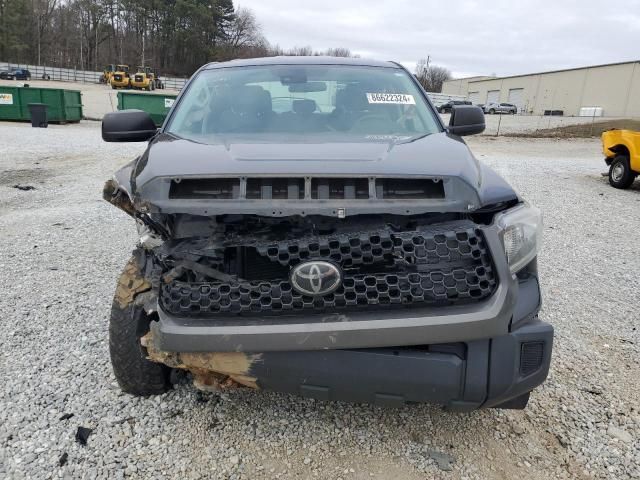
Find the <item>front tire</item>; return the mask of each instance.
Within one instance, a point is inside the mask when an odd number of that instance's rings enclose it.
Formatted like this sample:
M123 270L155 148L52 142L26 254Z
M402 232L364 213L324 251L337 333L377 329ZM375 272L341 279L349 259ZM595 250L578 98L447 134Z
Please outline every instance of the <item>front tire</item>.
M145 396L161 394L169 390L171 386L169 378L171 369L164 365L148 361L146 349L140 344L140 339L148 332L151 319L145 312L143 307L135 304L135 299L141 292L141 285L145 285L138 261L135 254L129 261L119 279L116 294L113 301L109 326L109 345L111 361L114 374L119 385L124 392L138 396Z
M490 109L489 112L489 114L493 114L492 115L496 113L494 109Z
M609 173L609 184L615 188L622 189L628 189L634 181L637 174L631 170L629 159L626 155L619 154L615 156L610 166Z

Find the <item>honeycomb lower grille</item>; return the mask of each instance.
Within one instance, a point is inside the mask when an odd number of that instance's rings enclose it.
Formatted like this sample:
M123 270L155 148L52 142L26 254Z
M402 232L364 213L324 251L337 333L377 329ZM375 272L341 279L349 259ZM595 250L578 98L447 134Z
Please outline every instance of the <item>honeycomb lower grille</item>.
M252 314L263 315L309 311L340 311L346 309L435 306L477 302L491 295L498 284L490 256L481 233L471 221L458 221L406 232L397 232L387 229L371 232L357 232L272 243L255 243L251 246L259 257L283 270L310 259L329 260L342 267L343 273L343 284L331 294L314 297L303 295L293 289L288 278L230 282L204 282L192 283L176 280L162 286L160 293L160 304L166 312L177 316L208 317L219 315Z

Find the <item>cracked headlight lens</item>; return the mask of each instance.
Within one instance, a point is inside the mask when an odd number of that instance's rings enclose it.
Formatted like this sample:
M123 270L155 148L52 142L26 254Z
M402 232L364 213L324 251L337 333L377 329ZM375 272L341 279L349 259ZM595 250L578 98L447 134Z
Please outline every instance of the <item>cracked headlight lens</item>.
M500 235L511 273L516 273L528 264L538 253L542 245L542 236L543 224L541 211L525 202L525 203L514 208L508 210L498 216L497 223L500 228Z

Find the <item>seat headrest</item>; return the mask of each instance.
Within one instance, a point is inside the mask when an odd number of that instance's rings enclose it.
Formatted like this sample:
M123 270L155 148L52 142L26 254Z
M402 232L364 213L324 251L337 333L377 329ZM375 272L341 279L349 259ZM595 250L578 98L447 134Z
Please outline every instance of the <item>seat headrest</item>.
M243 86L235 90L231 93L232 97L231 103L236 110L241 113L254 114L272 112L272 101L270 93L259 86L252 85L250 86Z
M348 111L363 111L369 108L365 90L361 85L349 84L343 89L336 91L336 108L342 108Z
M317 110L317 105L315 101L311 99L299 99L292 102L292 110L296 113L302 115L310 115Z

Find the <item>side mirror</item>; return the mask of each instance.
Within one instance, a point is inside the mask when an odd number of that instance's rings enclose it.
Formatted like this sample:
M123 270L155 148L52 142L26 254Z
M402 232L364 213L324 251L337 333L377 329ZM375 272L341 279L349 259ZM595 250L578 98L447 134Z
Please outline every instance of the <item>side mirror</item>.
M484 113L480 107L469 105L458 105L452 107L450 120L448 130L449 133L462 136L467 135L479 134L485 130L485 120Z
M105 142L140 142L149 140L156 134L157 128L154 122L148 114L141 110L125 110L121 111L108 113L103 117L102 124L102 137Z

